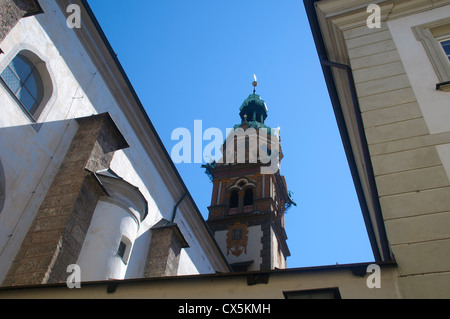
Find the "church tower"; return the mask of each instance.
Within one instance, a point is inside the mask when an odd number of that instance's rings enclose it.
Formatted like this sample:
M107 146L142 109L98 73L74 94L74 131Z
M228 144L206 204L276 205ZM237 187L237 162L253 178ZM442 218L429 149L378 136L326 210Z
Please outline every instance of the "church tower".
M256 92L257 81L255 76L253 93L248 96L241 105L239 115L242 122L234 126L232 131L228 135L222 147L223 156L219 161L210 163L204 166L213 183L211 204L208 208L209 214L207 222L214 234L216 240L234 271L254 271L286 268L286 259L290 254L286 241L287 237L284 226L284 216L286 209L294 203L290 198L285 179L280 173L280 162L283 156L280 145L279 131L265 125L268 111L266 104Z

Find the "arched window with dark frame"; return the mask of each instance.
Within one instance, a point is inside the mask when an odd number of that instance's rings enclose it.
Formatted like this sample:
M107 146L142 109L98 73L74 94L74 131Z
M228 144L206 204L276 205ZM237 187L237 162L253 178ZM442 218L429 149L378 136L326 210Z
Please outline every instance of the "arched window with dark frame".
M14 58L2 72L1 71L0 77L4 84L17 99L29 115L36 119L38 114L38 110L43 100L44 94L44 88L43 81L36 65L28 57L23 54L19 53Z

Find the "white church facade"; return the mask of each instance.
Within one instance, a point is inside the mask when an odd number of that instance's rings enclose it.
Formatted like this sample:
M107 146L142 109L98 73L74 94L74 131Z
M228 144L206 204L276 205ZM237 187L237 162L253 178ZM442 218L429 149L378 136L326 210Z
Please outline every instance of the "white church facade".
M81 281L203 274L219 272L229 272L230 268L176 169L115 55L90 10L83 1L17 1L1 0L0 5L2 11L10 18L2 28L0 41L0 102L2 113L0 120L0 283L4 286L61 282L69 275L67 267L76 264L81 268ZM70 21L69 7L75 3L80 11L80 21Z

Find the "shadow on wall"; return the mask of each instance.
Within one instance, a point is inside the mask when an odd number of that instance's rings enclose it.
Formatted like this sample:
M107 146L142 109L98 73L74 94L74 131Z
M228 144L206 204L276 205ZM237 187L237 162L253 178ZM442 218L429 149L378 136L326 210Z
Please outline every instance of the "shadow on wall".
M78 126L72 120L64 120L39 124L39 130L34 124L4 127L0 128L0 280L3 278L15 253L19 247L35 216L56 173ZM0 105L6 105L1 100Z

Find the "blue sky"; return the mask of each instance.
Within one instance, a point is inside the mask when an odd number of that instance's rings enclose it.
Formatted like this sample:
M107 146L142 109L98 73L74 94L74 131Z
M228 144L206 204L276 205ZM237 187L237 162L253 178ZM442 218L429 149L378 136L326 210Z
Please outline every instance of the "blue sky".
M285 222L291 256L288 260L288 268L373 261L373 257L333 112L302 1L298 0L189 0L171 0L159 1L137 0L122 1L114 0L89 0L90 5L168 151L179 141L171 140L172 131L183 126L193 133L195 120L202 120L203 131L212 127L220 128L225 136L225 130L240 122L239 106L252 91L253 73L258 77L257 92L266 103L269 111L266 125L281 128L281 143L284 155L281 165L281 171L297 205L288 211ZM212 184L199 163L183 163L176 166L206 220L211 198ZM203 148L210 142L203 141Z

